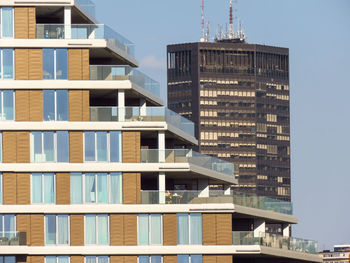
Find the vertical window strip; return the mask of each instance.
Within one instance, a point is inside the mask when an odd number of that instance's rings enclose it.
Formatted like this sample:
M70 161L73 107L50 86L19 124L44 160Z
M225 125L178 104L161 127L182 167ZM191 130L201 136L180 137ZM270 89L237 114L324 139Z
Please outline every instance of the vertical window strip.
M159 255L155 255L149 256L141 255L143 256L138 256L138 263L162 263L163 261L163 257Z
M43 120L46 121L68 121L68 90L44 90L43 93Z
M55 191L56 187L55 174L51 173L32 173L31 176L31 203L34 204L56 204L55 200L56 196Z
M88 215L85 215L85 245L108 245L109 243L109 216L105 214L96 215L92 214Z
M43 51L43 79L52 80L67 80L68 78L68 50L66 49L50 49L44 48Z
M70 257L68 256L46 256L45 259L45 263L70 263Z
M0 262L3 263L16 263L16 256L0 256Z
M1 215L0 213L0 237L4 237L10 239L12 239L16 237L16 216L14 215L9 214Z
M1 38L13 38L14 36L14 9L11 7L2 7L4 8L0 8L1 14L1 24L0 22L1 30Z
M15 118L15 94L13 90L0 90L0 121L13 121Z
M65 245L65 246L69 245L69 216L67 215L45 215L45 245Z
M177 215L177 226L178 231L177 235L178 239L178 244L181 245L201 245L202 243L202 214L198 213L193 213L189 214L185 213L180 213L178 214Z
M141 245L162 245L162 216L159 214L139 214L138 217L138 244Z
M109 263L109 257L107 256L86 256L84 259L85 263Z

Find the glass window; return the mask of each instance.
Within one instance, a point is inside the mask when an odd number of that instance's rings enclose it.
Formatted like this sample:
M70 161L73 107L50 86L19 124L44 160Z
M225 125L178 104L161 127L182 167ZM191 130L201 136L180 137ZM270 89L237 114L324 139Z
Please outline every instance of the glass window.
M12 90L0 90L0 120L14 120L14 91Z
M189 263L189 255L179 255L177 256L178 262L179 263Z
M122 173L111 173L110 176L110 203L115 204L122 204Z
M110 132L110 161L113 162L121 162L121 155L122 150L121 145L121 132L119 131L114 131Z
M31 162L42 162L42 133L40 132L32 132L31 135Z
M93 132L86 132L84 133L85 143L84 142L85 149L85 161L95 161L95 133Z
M80 173L71 173L70 180L70 190L71 194L70 195L72 204L81 204L82 202L82 174Z
M108 161L107 146L107 132L96 132L97 150L97 161L101 162L105 162Z
M69 224L68 215L46 215L45 218L45 244L48 245L69 245Z
M53 90L44 90L43 93L43 117L44 121L53 121L56 119L55 116L55 91Z
M44 90L43 93L43 117L44 121L68 121L68 91L66 90Z
M69 161L69 136L68 131L58 131L57 134L57 162L64 162L68 163Z
M202 255L178 255L177 258L178 259L177 262L180 263L201 263L203 262Z
M3 62L2 60L3 68L3 79L14 79L14 53L13 49L3 49L2 51L3 55L2 53Z
M191 263L202 263L203 261L202 255L193 255L189 256L191 257Z
M16 263L16 257L14 256L0 256L0 263Z
M141 245L161 245L162 243L162 237L161 239L162 234L161 215L157 214L150 214L152 215L144 214L139 214L138 217L138 244Z
M13 34L14 28L14 21L13 8L11 7L5 7L1 8L2 13L1 14L1 28L2 38L13 38L14 36L14 32Z
M67 49L56 49L56 79L68 79L68 53Z
M43 49L43 79L54 79L55 73L55 65L54 49Z
M68 91L66 90L57 90L56 93L56 100L57 112L57 116L56 120L59 121L68 121Z
M177 221L178 231L177 235L178 239L178 244L181 245L190 245L188 244L194 245L198 244L198 245L202 244L202 215L199 213L190 213L192 214L180 213L182 214L177 214Z
M45 263L68 263L70 262L70 258L67 256L46 256L45 259Z
M32 203L37 204L41 203L48 204L54 204L55 202L55 175L52 173L33 173L32 175L32 179L31 183L32 187Z
M108 225L108 215L86 215L85 218L85 244L90 245L107 245L109 244Z
M54 132L43 132L43 137L44 153L43 151L44 156L43 161L46 162L53 162L55 161L54 140Z
M162 256L154 255L156 256L139 256L138 258L138 262L141 263L162 263Z
M96 177L94 173L89 173L85 174L85 202L88 203L95 203L96 201Z
M107 256L86 256L85 259L85 263L108 263L109 261L109 257Z
M43 79L68 79L68 53L67 49L43 49Z

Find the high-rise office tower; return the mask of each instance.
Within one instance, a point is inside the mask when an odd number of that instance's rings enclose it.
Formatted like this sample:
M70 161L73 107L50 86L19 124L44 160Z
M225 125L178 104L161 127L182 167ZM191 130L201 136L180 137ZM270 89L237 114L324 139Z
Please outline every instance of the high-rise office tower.
M197 143L192 122L165 108L160 97L159 84L135 69L137 62L134 56L132 43L105 25L98 24L91 14L92 5L82 0L49 1L37 0L0 0L1 31L0 44L0 263L222 263L243 262L282 263L322 262L317 255L317 243L290 237L290 226L298 221L292 214L292 203L250 195L243 196L229 190L228 186L237 183L234 177L233 164L188 149ZM274 224L282 230L278 236L265 233L265 224ZM224 191L211 191L208 184L223 185Z
M241 39L227 39L213 42L205 42L169 45L167 49L168 57L168 107L174 111L191 120L195 123L196 135L199 140L199 149L201 153L224 159L235 164L235 174L240 184L234 188L247 192L291 201L290 184L290 120L289 97L289 49L283 48L253 44L249 44Z

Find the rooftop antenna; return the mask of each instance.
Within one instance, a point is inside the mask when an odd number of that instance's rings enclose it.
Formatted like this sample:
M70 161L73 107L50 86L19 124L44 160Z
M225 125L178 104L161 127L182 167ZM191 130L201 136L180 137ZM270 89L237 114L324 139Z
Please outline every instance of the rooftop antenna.
M207 21L207 27L206 38L206 42L210 42L210 23L211 22Z
M201 7L202 11L201 15L202 23L201 21L202 27L202 36L200 40L201 42L205 42L205 25L204 10L204 0L202 0L202 5Z
M230 22L229 35L229 39L233 39L234 37L234 31L233 16L233 5L232 0L230 0Z

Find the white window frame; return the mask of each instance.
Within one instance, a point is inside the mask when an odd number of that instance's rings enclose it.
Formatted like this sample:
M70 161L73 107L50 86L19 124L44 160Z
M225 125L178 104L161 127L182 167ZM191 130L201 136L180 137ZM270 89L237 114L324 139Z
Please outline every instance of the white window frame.
M70 215L66 214L46 214L44 217L44 245L47 246L60 246L64 247L66 246L70 246ZM58 244L58 216L67 216L68 220L68 244ZM56 229L55 233L56 237L55 239L56 244L46 244L46 224L47 219L46 216L49 215L53 215L55 216L56 224Z
M32 198L33 196L32 189L33 191L33 185L32 174L34 173L31 173L30 178L30 194L31 204L51 205L55 205L56 203L56 173L51 173L49 172L47 173L54 174L54 187L55 191L54 196L54 203L50 204L51 203L45 203L44 198L44 174L46 173L42 173L38 172L37 174L41 174L41 187L42 185L41 194L42 202L40 203L34 203Z
M15 90L11 90L13 93L13 112L14 116L13 120L4 120L3 113L4 115L4 98L3 91L7 91L5 90L0 90L1 96L1 108L0 121L4 121L8 122L12 121L13 123L16 119L16 94ZM0 63L2 63L2 54L1 57L1 61ZM0 51L1 52L2 52L1 48ZM2 74L3 76L3 73Z
M186 214L188 218L188 244L176 244L179 246L196 245L200 245L198 244L192 244L191 241L191 214L200 214L202 218L202 228L203 226L203 213L176 213L179 214ZM202 232L202 244L203 242L203 230Z
M0 38L3 39L14 39L15 37L15 24L14 19L15 21L14 15L15 17L14 11L14 7L9 7L5 6L3 7L1 8L0 6ZM12 20L13 29L12 27L13 36L11 37L5 37L3 36L2 23L3 14L3 10L4 7L6 7L4 8L12 8L12 16L13 22Z
M45 261L44 262L46 263L47 262L46 259L48 256L51 257L55 257L56 259L56 263L58 263L58 258L61 257L67 257L68 259L68 263L70 263L70 256L62 255L57 256L53 255L46 255L45 257Z
M94 134L95 141L94 150L95 155L94 160L95 161L86 161L85 156L85 144L86 146L85 135L86 131L85 130L83 137L83 158L84 162L89 163L110 163L110 132L108 131L87 131L89 132L93 132ZM107 161L99 161L97 160L98 156L97 149L97 132L106 132L107 140Z
M138 234L140 229L139 228L139 215L147 215L148 217L148 245L146 246L162 246L163 244L163 215L158 213L149 214L145 213L141 213L143 214L138 214L137 221L137 234ZM151 215L160 215L161 217L160 232L161 230L160 236L161 234L161 243L159 244L151 244L151 231L152 233L151 224ZM139 240L137 240L138 246L139 244ZM139 236L140 235L137 235L137 239ZM147 256L146 254L145 256Z
M84 245L87 246L110 246L110 218L109 214L85 214L84 217ZM87 215L91 216L95 216L95 220L96 230L95 234L96 240L96 244L87 244L86 239L87 235L86 230L87 223L86 225L86 217ZM98 225L98 216L107 216L107 230L108 236L107 234L108 240L107 245L103 244L98 244L98 236L99 232Z

